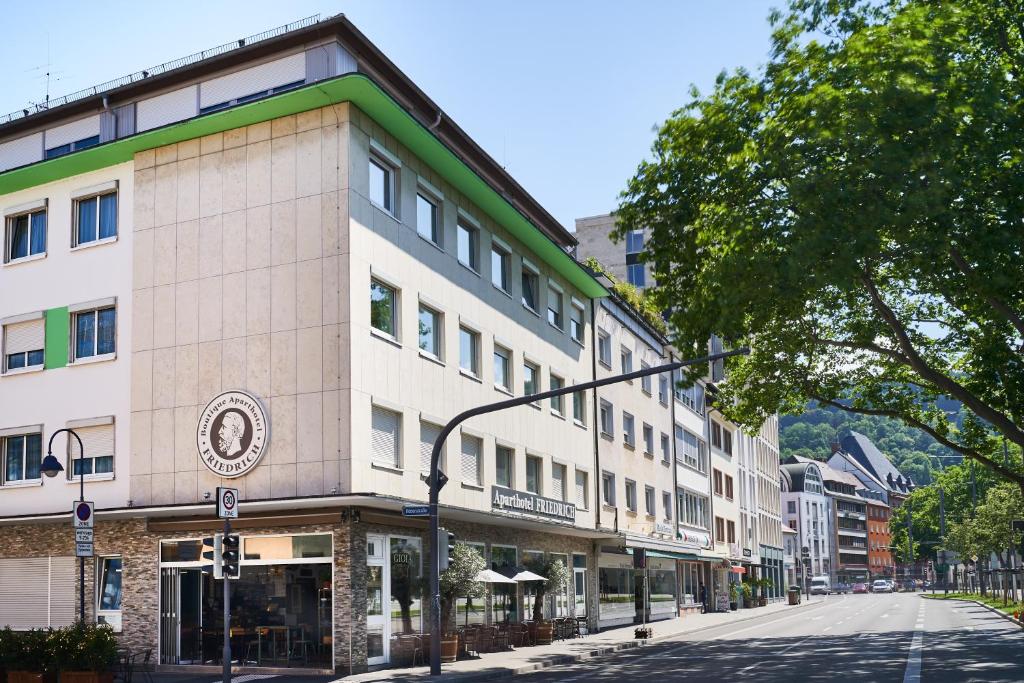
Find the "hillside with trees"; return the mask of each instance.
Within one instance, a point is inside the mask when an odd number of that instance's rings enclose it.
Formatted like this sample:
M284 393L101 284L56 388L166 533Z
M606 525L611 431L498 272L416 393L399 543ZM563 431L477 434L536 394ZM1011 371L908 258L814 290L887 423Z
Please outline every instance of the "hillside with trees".
M931 483L933 479L932 470L960 462L960 455L937 442L925 432L906 425L898 420L884 417L853 414L830 406L820 406L811 402L802 414L780 417L780 451L783 458L795 455L826 461L831 453L831 443L837 441L851 431L856 431L869 437L882 452L886 454L898 469L919 484ZM956 413L959 422L960 405L954 402L944 407L951 413Z

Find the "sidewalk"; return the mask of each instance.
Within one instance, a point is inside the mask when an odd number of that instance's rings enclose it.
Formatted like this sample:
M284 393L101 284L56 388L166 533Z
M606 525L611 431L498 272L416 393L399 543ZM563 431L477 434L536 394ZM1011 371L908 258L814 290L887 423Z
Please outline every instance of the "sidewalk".
M456 683L471 683L530 672L561 664L567 664L644 645L633 637L634 625L611 629L580 638L560 641L547 646L536 646L501 652L483 654L479 657L443 665L442 677L430 678L428 666L386 669L350 676L322 676L275 674L235 674L233 680L237 683L265 680L269 683L423 683L428 680ZM821 604L819 597L792 607L782 601L765 607L720 613L696 614L653 623L654 637L646 642L656 642L685 634L694 633L726 625L788 613ZM158 673L153 675L154 683L214 682L220 680L220 676L176 673Z

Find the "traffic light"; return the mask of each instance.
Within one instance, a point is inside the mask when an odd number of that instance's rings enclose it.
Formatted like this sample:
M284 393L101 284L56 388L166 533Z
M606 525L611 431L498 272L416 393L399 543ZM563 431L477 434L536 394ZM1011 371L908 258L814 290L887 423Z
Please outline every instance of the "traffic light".
M646 549L642 548L633 548L633 565L635 569L646 569Z
M455 534L450 532L443 528L438 529L439 557L439 570L443 571L448 568L455 541Z
M238 579L240 575L240 568L239 564L240 556L240 547L239 536L236 534L228 534L223 536L222 547L222 554L223 576L227 579Z
M213 537L209 537L202 539L202 543L203 547L212 547L213 550L202 552L203 560L209 560L212 565L213 578L217 579L221 579L223 575L222 540L222 535L218 534ZM211 565L204 563L202 571L208 573Z

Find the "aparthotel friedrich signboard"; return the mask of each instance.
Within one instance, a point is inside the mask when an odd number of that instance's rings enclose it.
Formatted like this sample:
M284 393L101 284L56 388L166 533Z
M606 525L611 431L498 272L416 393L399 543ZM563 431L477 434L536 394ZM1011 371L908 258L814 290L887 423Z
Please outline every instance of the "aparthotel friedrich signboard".
M492 492L491 496L492 508L504 511L510 511L530 514L559 521L575 522L576 512L575 504L544 497L532 493L513 490L498 486L492 486Z
M221 477L239 477L252 470L265 452L269 441L269 427L263 406L255 397L245 392L236 390L222 393L214 398L201 413L197 429L197 445L200 458L207 468Z

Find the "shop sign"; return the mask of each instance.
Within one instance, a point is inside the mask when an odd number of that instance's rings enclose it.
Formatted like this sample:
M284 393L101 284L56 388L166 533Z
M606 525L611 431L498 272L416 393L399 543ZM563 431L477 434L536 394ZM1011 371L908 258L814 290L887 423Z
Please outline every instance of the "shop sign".
M660 522L655 522L655 533L659 534L672 535L673 529L671 525Z
M677 539L687 544L691 544L700 548L711 548L711 539L707 534L690 531L679 527L677 534Z
M493 485L491 497L492 508L504 511L521 512L559 521L575 522L576 508L574 504L543 497L532 493L513 490Z
M752 555L752 553L750 549L744 548L742 552L743 552L743 556L746 558L750 558Z
M264 454L269 444L269 425L264 408L257 398L243 391L234 390L220 394L209 403L200 415L197 430L197 444L199 456L205 466L219 476L229 478L245 475L253 469Z

